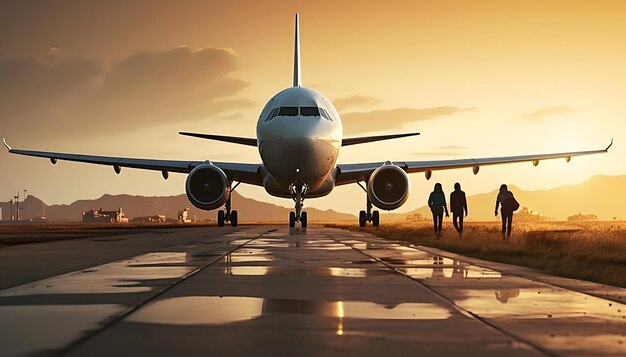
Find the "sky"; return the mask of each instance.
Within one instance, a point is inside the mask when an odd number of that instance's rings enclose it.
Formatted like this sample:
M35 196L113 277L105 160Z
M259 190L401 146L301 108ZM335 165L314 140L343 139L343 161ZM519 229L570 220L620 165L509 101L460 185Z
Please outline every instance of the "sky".
M259 113L271 96L292 84L294 12L301 15L302 82L331 99L341 114L346 136L418 131L421 136L342 148L339 163L467 158L599 149L616 140L609 154L564 160L485 167L476 176L468 169L435 172L428 182L422 173L411 175L412 191L408 202L396 212L405 212L423 206L435 182L441 182L447 193L458 180L468 195L491 191L505 182L531 191L582 182L595 175L626 175L626 108L626 1L388 1L384 2L340 1L42 1L1 1L0 6L0 134L15 148L115 156L260 163L257 149L179 136L179 130L253 137ZM173 195L184 193L184 175L172 174L166 182L158 172L125 169L117 176L111 167L64 162L53 166L47 160L0 153L0 201L7 201L24 189L49 204L63 204L104 194ZM304 205L355 213L365 206L365 194L356 184L336 188L327 198L306 200ZM262 188L242 185L237 190L244 196L291 207L291 200L269 197Z

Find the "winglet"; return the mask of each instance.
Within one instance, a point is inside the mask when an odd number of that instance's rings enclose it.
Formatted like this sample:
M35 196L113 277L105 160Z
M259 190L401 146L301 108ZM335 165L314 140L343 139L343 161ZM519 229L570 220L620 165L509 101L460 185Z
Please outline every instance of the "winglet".
M300 51L300 42L299 19L299 15L297 12L295 15L295 31L294 54L294 68L293 83L293 87L301 87L301 74Z
M9 152L13 149L7 144L7 143L5 139L6 138L1 139L3 140L3 143L5 147L6 147Z
M613 144L613 139L612 137L610 144L606 147L605 151L608 151L609 149ZM6 143L5 144L6 146Z

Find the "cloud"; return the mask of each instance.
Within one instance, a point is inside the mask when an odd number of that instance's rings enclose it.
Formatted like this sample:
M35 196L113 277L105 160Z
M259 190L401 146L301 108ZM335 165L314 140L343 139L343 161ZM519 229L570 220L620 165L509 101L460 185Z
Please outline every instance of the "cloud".
M107 68L99 62L90 60L62 60L58 49L52 49L41 59L28 58L0 62L0 128L0 132L7 136L28 131L29 137L66 136L79 134L102 135L166 123L198 120L231 110L248 107L252 104L249 100L235 97L248 83L229 75L238 68L235 54L229 49L210 48L193 51L185 46L165 51L143 51L135 53Z
M566 115L571 113L575 110L569 106L547 106L525 114L522 116L525 118L538 121L549 117Z
M440 116L451 115L463 111L473 109L471 108L463 108L448 106L441 107L421 108L398 108L386 110L378 110L367 112L353 112L342 115L345 131L352 135L375 131L390 131L397 130L403 125L419 121L430 120Z
M374 105L380 102L381 100L377 98L357 95L352 96L344 97L334 99L333 103L338 110L342 110L349 107L366 105L369 106Z

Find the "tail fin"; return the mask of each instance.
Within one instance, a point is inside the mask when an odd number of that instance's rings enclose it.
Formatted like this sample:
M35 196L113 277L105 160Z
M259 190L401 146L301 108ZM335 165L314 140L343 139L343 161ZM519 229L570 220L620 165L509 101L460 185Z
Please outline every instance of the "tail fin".
M294 68L293 83L293 87L301 87L301 74L300 51L300 44L299 21L299 15L300 14L296 13L295 18L295 32L294 55Z

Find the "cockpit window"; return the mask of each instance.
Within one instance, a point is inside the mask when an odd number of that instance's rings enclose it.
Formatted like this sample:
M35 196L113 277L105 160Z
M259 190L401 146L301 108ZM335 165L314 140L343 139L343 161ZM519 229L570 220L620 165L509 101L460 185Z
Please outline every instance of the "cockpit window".
M324 108L312 107L281 107L279 108L275 108L269 112L265 120L265 122L271 121L273 119L277 116L296 116L300 115L305 116L321 116L330 121L334 121L331 116Z
M300 107L300 114L303 116L320 116L320 113L319 108L315 107Z
M330 121L334 121L333 120L329 113L323 108L319 108L319 111L323 117Z
M298 114L298 107L281 107L279 111L278 115L283 116L297 116Z
M272 119L278 115L279 108L275 108L270 112L265 120L265 122L272 120Z

